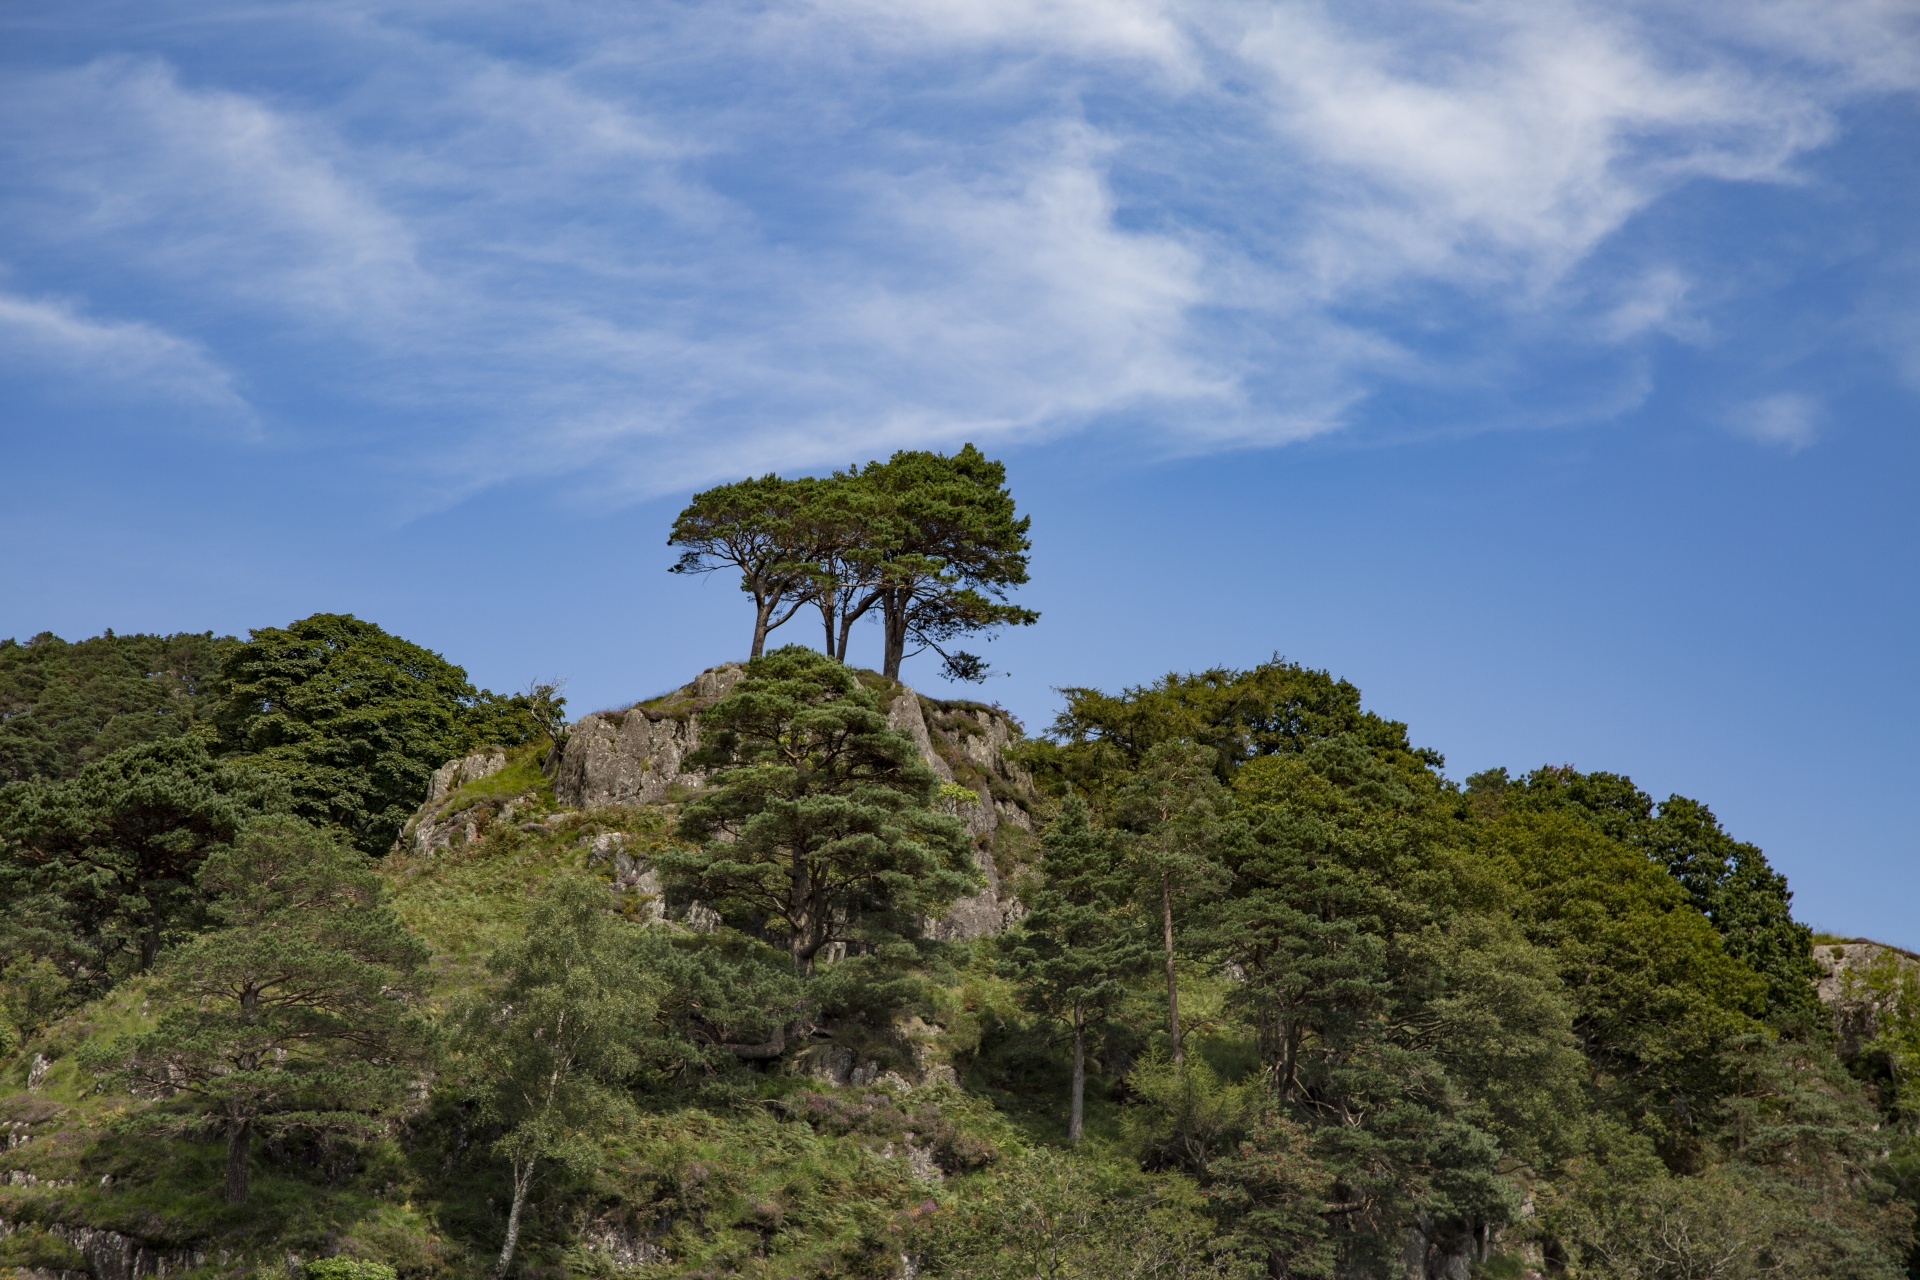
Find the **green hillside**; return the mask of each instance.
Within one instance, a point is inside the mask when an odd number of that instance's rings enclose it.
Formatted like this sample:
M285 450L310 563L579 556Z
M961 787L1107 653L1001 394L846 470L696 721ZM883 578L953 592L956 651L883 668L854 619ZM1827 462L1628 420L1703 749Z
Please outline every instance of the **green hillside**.
M0 674L22 689L21 654L125 654L126 662L33 659L30 724L0 813L0 1269L33 1276L475 1277L501 1269L545 1277L1904 1276L1911 1268L1917 1156L1909 1074L1920 1053L1920 990L1903 955L1795 924L1786 881L1694 799L1654 800L1623 776L1552 768L1455 780L1347 682L1284 662L1174 676L1116 693L1074 688L1050 733L1027 737L990 705L924 699L891 679L794 647L711 673L671 697L566 724L552 689L504 698L474 689L458 667L357 620L324 616L236 641L138 637L0 647ZM199 646L220 666L162 678L155 655ZM118 710L73 710L109 687Z

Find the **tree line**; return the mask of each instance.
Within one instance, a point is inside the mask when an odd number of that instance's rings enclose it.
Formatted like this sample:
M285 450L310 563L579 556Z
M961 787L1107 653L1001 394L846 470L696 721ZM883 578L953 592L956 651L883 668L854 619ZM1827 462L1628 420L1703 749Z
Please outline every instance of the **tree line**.
M1006 602L1007 591L1028 581L1029 518L1017 517L1002 465L968 444L952 455L910 450L822 477L784 478L771 474L698 492L675 520L668 542L684 550L670 571L689 575L734 569L755 607L750 656L763 654L769 634L811 607L821 619L823 653L846 662L852 625L871 614L882 620L884 675L898 680L904 658L929 649L941 655L948 678L978 681L987 669L979 655L948 647L958 638L1036 621L1038 613Z
M257 635L215 722L260 725L255 752L213 752L193 731L82 763L74 775L0 789L0 883L7 932L0 995L17 1042L76 1001L138 976L155 1002L152 1025L88 1050L100 1079L173 1096L142 1122L185 1135L215 1124L227 1147L221 1195L241 1203L266 1145L306 1132L371 1143L430 1075L436 1134L475 1134L495 1213L467 1230L503 1275L528 1248L552 1263L580 1203L598 1203L635 1133L698 1134L701 1169L737 1125L744 1161L769 1158L768 1125L893 1128L933 1144L949 1181L924 1203L878 1207L830 1256L774 1270L772 1250L827 1208L742 1205L758 1254L717 1250L702 1267L786 1274L899 1275L903 1255L923 1276L1142 1275L1292 1278L1515 1273L1494 1242L1527 1239L1548 1271L1611 1280L1824 1275L1893 1280L1907 1271L1920 1162L1912 1084L1918 983L1876 971L1884 1020L1866 1044L1843 1045L1814 995L1810 933L1793 919L1787 882L1695 799L1655 800L1624 776L1562 768L1485 772L1458 784L1350 684L1285 661L1171 676L1114 694L1074 687L1050 733L1017 748L1038 787L1036 846L1006 870L1027 911L1005 934L969 945L933 941L926 924L978 884L971 842L913 743L887 725L886 686L800 645L764 652L701 721L702 788L660 814L646 856L661 879L669 923L654 925L583 851L591 814L553 838L508 828L470 857L548 861L515 933L441 1011L427 1004L427 952L395 913L395 887L429 866L372 867L353 846L389 775L319 742L341 726L382 725L395 757L438 734L510 731L535 746L558 716L476 700L461 682L360 680L386 639L325 620L300 636ZM784 1071L819 1043L886 1044L911 1019L951 1027L960 1088L899 1100L800 1093ZM661 1170L633 1214L665 1222L708 1212L685 1171ZM325 636L373 651L333 668ZM332 713L348 686L380 697Z

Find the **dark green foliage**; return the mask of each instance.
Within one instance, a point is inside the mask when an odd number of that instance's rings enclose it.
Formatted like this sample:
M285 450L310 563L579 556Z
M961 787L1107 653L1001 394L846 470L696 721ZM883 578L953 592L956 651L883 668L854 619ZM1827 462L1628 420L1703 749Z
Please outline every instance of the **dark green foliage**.
M228 1144L225 1201L239 1205L248 1199L248 1167L253 1136L292 1129L370 1132L377 1112L399 1100L425 1049L424 1029L411 1009L427 949L406 931L385 901L385 886L357 855L297 818L271 817L250 824L234 847L210 853L198 877L216 927L171 950L156 974L155 994L172 1006L155 1028L106 1058L137 1089L183 1092L218 1119Z
M981 663L946 654L942 646L955 638L1008 625L1032 625L1039 614L1005 602L1006 591L1027 582L1030 519L1015 517L1015 504L1005 485L1005 467L969 444L950 456L928 451L898 451L885 463L873 462L841 483L855 483L876 495L882 515L878 536L868 543L879 563L877 603L885 629L883 673L896 680L908 650L935 649L965 676L979 678Z
M786 1029L806 1012L812 1003L787 954L728 930L669 939L662 931L652 931L640 942L648 967L661 984L658 1020L668 1034L655 1045L654 1067L677 1083L702 1086L726 1075L728 1068L741 1061L777 1060L786 1045Z
M921 918L936 915L973 883L964 826L931 808L937 782L909 739L889 728L876 700L839 662L811 650L790 646L749 663L744 679L702 718L703 745L694 762L718 770L708 787L681 812L679 833L700 848L664 852L655 860L685 894L707 898L731 924L788 948L796 968L810 971L822 950L835 943L868 950L919 935Z
M10 1055L23 1043L46 1025L65 1005L73 983L57 965L45 957L21 955L0 967L0 1058Z
M1767 1010L1773 1021L1804 1033L1823 1018L1812 988L1819 971L1811 958L1811 930L1790 918L1791 895L1785 877L1772 869L1758 847L1731 839L1705 804L1675 795L1660 803L1658 816L1634 832L1630 841L1667 868L1721 935L1727 952L1767 980Z
M1516 1201L1499 1174L1503 1147L1482 1093L1461 1086L1514 1068L1568 1070L1572 1047L1550 969L1508 976L1498 1002L1466 986L1514 957L1512 942L1451 914L1444 891L1445 852L1434 845L1438 826L1395 769L1359 740L1336 738L1249 763L1235 779L1253 826L1252 837L1233 858L1234 885L1220 913L1217 946L1246 976L1229 998L1254 1031L1273 1117L1267 1136L1242 1153L1248 1163L1228 1164L1229 1200L1261 1215L1238 1229L1271 1235L1269 1261L1276 1274L1314 1274L1332 1256L1348 1267L1383 1267L1399 1247L1395 1225L1419 1218L1429 1247L1451 1254L1478 1233L1512 1221ZM1319 1236L1297 1207L1271 1203L1258 1188L1275 1161L1331 1183Z
M1003 969L1020 985L1025 1003L1032 1011L1065 1024L1074 1045L1068 1140L1079 1142L1083 1128L1085 1047L1089 1032L1097 1032L1131 995L1124 980L1144 969L1153 951L1137 912L1134 878L1115 833L1093 827L1085 803L1071 799L1046 834L1036 876L1022 886L1022 899L1028 910L1017 926L999 939Z
M714 487L694 495L673 526L668 543L685 548L671 572L697 574L732 568L756 607L750 656L761 657L767 635L812 603L822 614L824 652L845 662L852 623L876 609L885 626L883 673L897 680L904 657L929 648L941 653L951 678L978 681L987 671L979 656L942 647L957 637L1037 621L1036 612L1006 603L1006 592L1027 582L1028 519L1016 517L1003 466L969 444L952 455L910 450L822 479L766 476Z
M1442 761L1434 752L1411 748L1404 725L1361 710L1359 689L1351 684L1276 657L1245 672L1221 667L1193 674L1170 673L1152 685L1130 688L1115 696L1079 686L1061 690L1069 702L1052 729L1059 741L1074 745L1105 744L1133 760L1162 742L1191 742L1214 749L1222 774L1256 756L1296 752L1315 741L1344 736L1375 752L1437 768Z
M1313 1137L1306 1128L1276 1109L1267 1109L1255 1121L1249 1134L1232 1153L1211 1162L1208 1196L1231 1224L1229 1241L1241 1251L1264 1262L1266 1275L1277 1280L1305 1280L1332 1275L1334 1255L1326 1217L1328 1198L1334 1189L1334 1176L1312 1156Z
M676 519L667 543L685 548L671 573L702 574L725 568L739 571L741 590L753 597L755 616L750 657L761 657L768 634L791 619L819 588L823 559L831 560L840 541L829 512L819 509L819 482L808 479L790 480L771 474L698 492Z
M285 807L289 800L284 783L246 762L213 756L204 737L195 735L130 747L85 767L72 780L19 783L0 789L0 956L40 955L56 962L87 993L96 993L114 978L151 965L164 947L203 922L204 901L194 881L207 855L226 846L250 816Z
M1759 847L1731 839L1705 804L1675 794L1657 806L1625 776L1601 772L1584 774L1567 767L1547 767L1513 781L1500 769L1468 779L1468 808L1483 818L1509 812L1564 813L1591 825L1610 838L1641 851L1669 872L1720 934L1727 952L1767 980L1766 1010L1770 1021L1804 1034L1822 1019L1812 987L1818 971L1811 958L1811 931L1790 917L1791 896L1783 876L1771 869Z
M989 1277L1518 1277L1530 1269L1612 1280L1809 1275L1893 1280L1912 1241L1920 979L1894 951L1853 972L1844 1035L1825 1035L1784 881L1692 800L1653 801L1622 776L1546 769L1516 781L1495 770L1457 789L1350 685L1285 663L1175 677L1115 697L1074 690L1056 742L1025 749L1056 804L956 751L946 792L885 715L896 686L804 649L765 654L718 706L680 700L653 711L699 718L708 784L656 806L574 812L554 807L537 762L563 721L551 688L504 700L473 692L456 668L347 618L348 635L302 668L287 630L279 702L252 685L271 768L187 734L2 793L0 1127L13 1177L0 1184L0 1264L73 1271L87 1264L42 1224L83 1223L155 1243L219 1243L243 1270L338 1253L314 1270L392 1266L400 1280L471 1280L490 1264L538 1276ZM472 839L369 863L313 830L260 816L293 779L329 778L363 819L381 802L383 750L416 772L485 740L526 740L507 769L448 798L447 813L471 806ZM1022 807L1039 834L1002 829L993 853L1027 913L1000 939L930 943L924 926L971 884L973 850L948 810L972 802L966 787ZM844 543L806 570L834 649L886 572L878 543ZM820 545L896 515L883 491L794 513ZM251 1198L218 1205L222 1138L250 1097ZM416 1062L409 1004L430 975L450 1055ZM299 875L249 865L245 830L294 832ZM364 889L377 880L436 953L427 971ZM362 895L304 915L286 888L304 875ZM269 966L299 982L301 998L246 1001L246 976ZM970 713L926 702L937 738L980 732ZM111 986L136 969L158 903L154 977ZM653 924L652 871L674 912ZM134 1094L87 1070L114 1063Z
M214 703L213 686L222 659L239 642L206 634L116 636L111 633L70 644L45 632L24 644L11 639L0 641L0 784L37 778L63 779L74 776L83 766L129 746L178 736L209 719Z
M1733 1039L1757 1030L1765 999L1765 982L1727 954L1717 934L1670 876L1635 850L1605 837L1591 826L1561 815L1516 813L1489 824L1478 835L1478 852L1511 888L1513 914L1534 941L1552 951L1574 1002L1574 1030L1613 1100L1659 1141L1670 1158L1683 1162L1720 1087L1717 1054Z
M250 755L288 784L296 811L311 821L340 827L367 854L383 854L426 794L432 770L482 743L516 744L546 733L541 716L553 707L552 693L505 698L474 689L463 670L437 655L349 615L317 614L283 628L258 629L227 658L221 677L223 700L218 719L223 749Z
M1229 883L1223 857L1243 833L1230 811L1230 797L1214 775L1215 754L1210 748L1180 741L1164 741L1148 750L1134 771L1116 789L1114 809L1127 832L1130 869L1148 919L1157 920L1167 996L1169 1044L1176 1065L1184 1058L1176 976L1177 957L1182 948L1182 929L1197 902L1211 898Z

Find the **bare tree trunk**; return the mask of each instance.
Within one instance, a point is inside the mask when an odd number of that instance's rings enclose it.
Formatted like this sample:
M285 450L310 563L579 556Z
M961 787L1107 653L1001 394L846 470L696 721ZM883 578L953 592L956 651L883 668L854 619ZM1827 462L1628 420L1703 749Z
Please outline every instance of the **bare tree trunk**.
M1174 1065L1181 1065L1184 1060L1178 1009L1174 946L1174 936L1170 876L1163 874L1162 882L1163 932L1166 982L1168 995L1169 1025Z
M833 597L823 591L817 602L822 614L824 630L824 645L823 652L830 657L835 657L835 622Z
M523 1167L516 1160L515 1167L514 1190L503 1249L492 1271L494 1278L503 1277L511 1266L521 1227L522 1214L536 1163L530 1156Z
M756 614L750 658L757 658L762 656L769 627L769 620L775 600L756 601Z
M906 610L904 602L897 606L890 600L884 608L885 642L883 665L883 674L890 679L899 680L906 639Z
M1070 1110L1068 1140L1072 1144L1078 1144L1082 1137L1084 1113L1084 1088L1085 1080L1084 1057L1084 1025L1077 1018L1073 1026L1073 1049Z
M836 658L844 664L846 661L852 623L857 620L859 614L843 611L840 620L837 646L835 654Z
M227 1138L227 1152L223 1201L231 1206L247 1203L249 1192L248 1178L252 1122L250 1118L233 1118L228 1121Z
M850 599L842 606L839 624L839 635L836 656L842 663L846 662L851 626L870 610L879 598L877 592L870 592L857 606L853 604Z

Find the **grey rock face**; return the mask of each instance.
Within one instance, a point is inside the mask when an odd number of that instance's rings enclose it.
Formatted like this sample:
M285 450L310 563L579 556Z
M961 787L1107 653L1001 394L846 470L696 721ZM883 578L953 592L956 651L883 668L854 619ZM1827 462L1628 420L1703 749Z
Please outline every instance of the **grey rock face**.
M581 1234L581 1242L587 1250L600 1255L615 1267L623 1269L653 1265L668 1260L670 1256L665 1249L641 1236L636 1232L617 1223L602 1219L589 1224Z
M44 1229L71 1246L86 1258L90 1270L86 1272L64 1271L54 1273L61 1280L142 1280L146 1277L163 1277L204 1266L209 1257L203 1249L185 1247L168 1248L153 1246L117 1232L55 1224ZM0 1240L13 1233L17 1226L0 1218Z
M933 937L966 940L999 932L1024 911L1003 883L990 851L1005 824L1031 832L1027 812L1006 795L1032 795L1032 778L1006 760L1017 731L1003 714L975 706L928 702L903 685L888 706L888 724L914 741L924 761L946 783L960 782L975 793L970 802L948 801L948 811L965 822L985 887L927 925ZM556 801L571 808L647 805L702 786L705 776L686 762L700 744L700 713L727 694L745 673L740 663L708 669L678 692L639 707L588 714L571 726L562 747L549 760ZM435 773L431 797L402 833L400 845L424 854L478 837L473 813L441 815L438 809L461 786L504 768L505 754L494 750L451 762ZM623 886L658 895L658 879L640 858L596 845L594 855L611 858ZM686 924L698 928L707 920L689 913ZM496 819L509 820L511 808Z
M698 711L723 697L745 672L738 664L730 664L706 671L661 708L634 707L624 711L599 712L583 717L570 728L553 777L555 797L562 804L580 808L655 803L667 797L674 789L700 786L701 774L684 767L685 758L699 746Z
M1018 805L996 799L989 790L974 787L976 799L970 803L956 804L951 811L964 822L975 842L974 860L986 884L979 892L955 902L944 917L928 925L929 936L945 940L967 940L999 933L1025 911L1005 887L989 850L1002 822L1031 831L1031 820ZM984 710L959 710L950 714L978 725L978 733L941 733L939 744L983 773L1030 791L1032 779L1007 763L1004 752L1014 743L1011 726L1005 718ZM956 771L936 743L919 696L905 688L889 709L889 725L913 739L927 764L946 782L956 782Z
M1818 997L1830 1012L1842 1054L1855 1053L1878 1033L1884 1002L1898 997L1892 988L1902 977L1910 979L1920 970L1920 955L1863 938L1837 943L1822 943L1813 947L1813 957L1821 972L1816 988Z
M635 857L623 849L629 838L625 833L600 833L592 838L588 855L589 865L597 866L610 861L613 885L620 889L635 892L643 896L645 918L652 923L665 920L661 883L657 874L643 857Z
M506 762L505 750L495 747L490 747L445 764L434 772L427 804L437 804L445 800L452 792L469 783L480 780L504 769Z
M442 811L450 797L463 786L500 772L506 765L506 753L498 747L489 747L445 764L434 772L428 798L396 839L394 850L409 849L417 855L426 855L462 840L471 842L478 837L478 814L468 813L445 815ZM509 803L502 820L510 817L512 807Z

